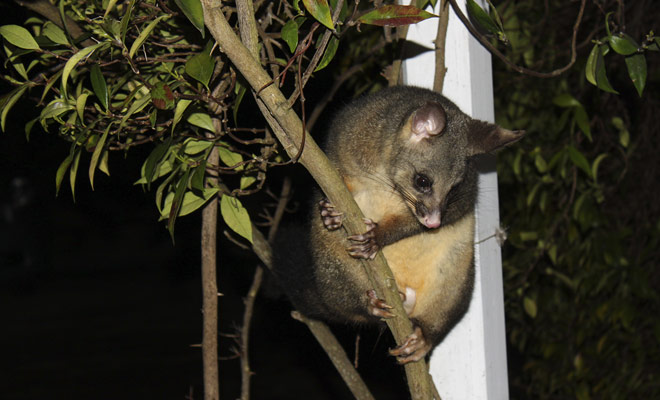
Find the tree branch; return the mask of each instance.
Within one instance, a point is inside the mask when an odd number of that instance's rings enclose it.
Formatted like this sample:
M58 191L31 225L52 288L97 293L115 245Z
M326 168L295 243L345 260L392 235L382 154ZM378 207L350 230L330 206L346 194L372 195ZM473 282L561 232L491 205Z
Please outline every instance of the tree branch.
M342 377L357 400L374 400L374 398L351 363L344 349L326 325L319 321L307 318L297 311L293 311L291 315L295 319L307 325L314 336L328 354L335 367ZM345 362L338 362L338 360L345 360Z
M215 198L207 204L202 211L202 233L201 238L202 260L203 317L203 328L202 349L204 384L204 400L219 400L218 347L217 333L218 317L218 312L217 265L217 228L218 202ZM219 161L217 148L214 148L209 155L208 162L216 165ZM209 184L217 183L217 177L209 177Z
M270 84L272 80L241 42L230 27L218 4L210 0L203 0L205 23L222 50L247 80L268 111L266 116L287 153L292 157L298 153L297 143L301 143L303 135L302 122L296 113L288 107L286 99L277 87ZM300 156L300 162L306 167L333 204L345 213L345 226L350 235L364 232L366 228L362 220L362 213L333 166L313 140L308 136L306 145ZM365 261L364 264L371 283L381 298L394 307L393 311L397 318L388 319L387 323L395 338L397 343L402 343L405 338L412 333L412 324L404 311L394 277L380 251L374 261ZM432 399L432 388L425 362L421 361L406 364L405 368L411 393L413 399Z
M444 80L447 70L445 60L446 39L449 16L449 4L446 0L442 0L440 8L438 25L435 43L435 62L436 60L434 79L433 90L439 93L442 93L444 84Z
M573 66L577 58L576 41L577 43L577 35L583 16L586 3L586 0L581 0L580 8L573 29L571 44L571 58L568 64L562 67L549 72L540 72L519 66L511 61L485 38L485 37L478 32L461 10L455 0L449 0L454 11L464 25L475 38L490 52L501 60L508 66L517 72L528 75L540 78L550 78L558 76Z

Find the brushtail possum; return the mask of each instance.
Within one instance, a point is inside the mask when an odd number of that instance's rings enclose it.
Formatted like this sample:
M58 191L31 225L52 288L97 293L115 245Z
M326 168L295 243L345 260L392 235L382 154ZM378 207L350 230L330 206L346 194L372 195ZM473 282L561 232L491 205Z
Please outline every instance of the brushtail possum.
M342 214L318 190L313 197L314 206L306 226L291 228L274 247L274 273L295 307L309 317L342 322L369 323L392 317L390 306L376 296L360 263L359 258L372 258L381 249L394 275L404 306L415 327L413 334L401 345L389 351L401 364L419 360L441 341L467 310L473 287L474 206L477 188L477 173L473 165L473 156L493 151L520 139L525 132L507 130L492 124L472 119L442 95L425 89L409 87L393 87L360 98L345 106L334 118L329 128L325 149L366 218L367 232L347 237L342 225Z

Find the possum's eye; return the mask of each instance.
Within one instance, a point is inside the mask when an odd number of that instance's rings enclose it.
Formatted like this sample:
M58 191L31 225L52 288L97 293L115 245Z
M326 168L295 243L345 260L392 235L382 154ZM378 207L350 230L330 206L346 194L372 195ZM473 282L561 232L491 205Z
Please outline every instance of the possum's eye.
M428 193L431 189L432 183L431 179L426 176L422 174L416 174L413 179L414 187L419 191L423 193Z

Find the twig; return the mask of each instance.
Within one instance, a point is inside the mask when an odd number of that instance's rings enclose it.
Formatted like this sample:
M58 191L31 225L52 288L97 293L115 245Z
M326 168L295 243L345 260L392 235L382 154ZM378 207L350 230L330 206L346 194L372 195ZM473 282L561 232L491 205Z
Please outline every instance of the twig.
M475 38L490 52L501 60L508 66L517 72L528 75L540 78L550 78L558 76L573 66L577 58L576 41L577 43L577 35L583 16L586 3L586 0L581 0L580 8L573 29L571 44L571 59L565 66L554 70L550 72L541 72L522 67L512 62L494 46L481 34L477 30L463 13L455 0L449 0L454 11L464 25Z
M439 18L437 32L435 42L435 69L433 90L438 93L442 93L444 84L444 80L447 70L445 62L445 58L446 40L449 16L449 8L447 0L442 0L439 12Z
M359 400L373 400L374 398L362 380L353 366L346 353L327 326L319 321L311 319L305 317L297 311L293 311L291 315L295 319L307 325L317 341L321 344L352 393Z
M297 89L289 100L289 104L293 104L297 98L297 97L301 95L304 87L319 63L323 54L324 54L328 43L333 33L331 30L326 30L323 35L320 44L305 71ZM336 24L345 0L338 0L332 15L332 19L333 25Z
M255 300L263 279L263 268L257 265L251 286L245 299L245 305L243 317L243 326L241 330L240 345L240 356L242 380L241 387L241 400L248 400L250 397L250 379L253 373L250 368L249 361L249 336Z

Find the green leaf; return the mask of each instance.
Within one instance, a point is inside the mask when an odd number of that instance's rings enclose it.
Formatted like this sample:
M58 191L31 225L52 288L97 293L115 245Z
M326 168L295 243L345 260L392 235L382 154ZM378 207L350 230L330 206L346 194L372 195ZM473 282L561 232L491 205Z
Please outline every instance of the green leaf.
M26 28L16 25L5 25L0 27L0 35L3 36L6 41L15 46L22 49L33 50L39 50L40 48L34 38Z
M185 63L185 72L190 76L204 85L208 90L208 85L213 73L215 61L206 51L193 56Z
M92 86L93 91L96 96L101 104L106 110L108 109L109 99L107 87L106 82L100 68L98 64L94 64L91 69L90 74L90 78Z
M108 0L107 3L107 4L103 17L105 19L115 6L118 0Z
M200 0L175 0L175 2L189 20L200 32L204 39L205 31L203 9Z
M178 101L176 106L172 123L172 132L174 132L174 130L175 126L179 123L183 115L183 114L192 101L193 100L184 99L182 99Z
M79 51L68 60L63 69L62 78L62 90L66 96L67 82L70 74L74 67L84 58L89 55L94 51L99 48L106 45L106 42L101 42L82 49Z
M639 45L627 34L622 33L618 35L612 35L608 37L610 46L616 53L626 56L636 53L638 51Z
M52 75L46 82L46 84L44 90L40 99L40 102L43 102L47 94L52 87L55 82L59 79L62 73L62 70L59 70L59 71Z
M332 36L328 43L328 44L323 56L314 72L321 70L327 66L334 57L338 47L339 41L335 36Z
M90 163L89 170L89 177L92 190L94 190L94 180L95 170L96 170L100 155L105 148L105 144L108 135L113 124L109 123L100 139L96 144Z
M192 138L189 138L184 142L183 147L183 152L189 155L195 155L200 153L208 149L214 145L214 141L200 140Z
M73 150L63 161L58 168L56 174L56 196L58 195L61 184L63 180L64 175L68 169L72 162L74 158L74 155Z
M155 175L159 165L165 156L169 152L172 141L171 136L167 141L161 143L155 147L145 161L143 165L143 177L145 181L148 185L156 178Z
M596 69L596 60L600 52L600 47L597 43L592 49L588 57L587 62L585 68L585 76L588 82L592 84L597 86L595 73Z
M583 106L579 105L581 106L574 108L574 116L577 123L580 129L587 137L589 141L593 141L591 135L590 124L588 116Z
M42 110L39 117L43 125L46 119L53 118L57 118L62 114L68 111L76 109L75 107L64 102L58 99L52 101L45 107Z
M497 24L486 11L481 8L474 0L467 0L466 4L468 13L471 18L478 23L478 25L492 33L499 36L502 32L502 28L497 25Z
M642 54L634 54L636 55L629 56L625 58L625 61L630 79L631 79L637 91L639 96L641 97L646 83L647 75L647 65L645 56Z
M179 214L180 209L182 204L183 197L185 193L189 178L191 169L187 169L183 175L177 183L172 202L171 208L169 214L168 226L168 230L172 238L174 237L174 228L176 219Z
M238 199L224 194L221 199L221 214L225 222L232 230L252 243L252 227L249 215L247 211Z
M140 111L152 100L150 94L147 94L133 101L129 108L124 114L121 119L119 128L123 127L124 125L133 114ZM139 88L135 90L139 93Z
M568 93L563 93L553 98L553 103L558 106L566 108L582 106L582 104L576 99L571 95Z
M166 83L162 82L157 82L153 87L151 91L151 100L155 107L159 109L165 110L173 108L175 104L175 97L170 87Z
M591 173L594 179L594 181L597 181L598 171L600 164L608 155L607 153L602 153L596 158L592 164L591 169Z
M529 297L525 296L523 300L523 306L526 313L532 318L536 318L537 314L537 306L535 301Z
M55 43L62 45L69 45L68 39L64 31L60 27L49 21L44 24L42 34L50 40Z
M169 15L162 15L149 23L145 29L141 32L131 46L129 53L129 57L132 58L136 52L148 37L153 30L160 21L166 18L169 18Z
M399 5L387 5L376 9L366 14L359 18L359 22L372 25L383 26L397 26L414 24L429 18L438 16L413 6Z
M184 216L189 214L200 208L216 195L220 190L217 188L206 188L199 194L190 191L186 191L183 196L178 216ZM169 216L171 209L174 197L174 193L169 193L164 202L161 215Z
M191 114L187 119L187 122L193 125L207 130L211 132L216 132L211 118L208 114L201 112L196 112Z
M104 173L108 176L110 176L109 166L108 163L109 157L109 153L108 149L105 149L102 154L101 157L99 164L98 169Z
M24 84L24 85L17 87L10 92L6 95L0 98L0 123L3 133L5 130L6 119L9 112L18 100L25 92L29 86L28 84Z
M124 12L125 12L124 16L122 17L121 24L120 32L121 40L125 47L125 38L130 22L131 22L132 12L135 6L136 0L130 0L128 5Z
M310 14L318 21L328 28L334 30L331 12L328 4L327 0L303 0L303 3Z
M585 74L588 81L602 90L612 93L617 94L619 93L612 88L607 77L604 60L604 55L607 50L608 46L605 44L602 45L596 44L592 50L588 58L585 70Z
M569 157L574 164L581 169L590 177L592 177L592 173L590 165L585 156L578 150L572 146L568 146L567 150L568 150Z
M193 191L197 194L202 192L205 188L206 164L206 160L204 160L195 168L190 181L190 186Z
M298 31L299 27L295 20L296 19L292 19L287 22L282 28L281 33L282 39L286 42L289 47L291 53L295 52L298 42Z
M24 128L25 132L26 141L30 142L29 141L32 128L37 121L38 121L38 117L31 120L26 123Z
M245 189L251 185L255 182L256 182L256 178L252 176L242 176L240 180L240 186L239 184L240 189Z
M237 79L235 87L236 99L234 102L233 110L233 114L234 122L236 122L238 113L239 107L245 94L247 91L247 87L243 84L241 79Z
M627 148L629 144L630 140L630 135L628 130L624 124L623 120L619 117L613 117L611 121L614 126L616 127L619 132L619 141L623 148Z
M200 208L216 195L219 191L219 188L205 188L202 192L201 196L195 193L190 191L186 192L183 198L179 216L184 216L189 214L195 211Z
M88 92L81 94L76 100L76 109L80 122L81 125L84 126L84 110L88 96L89 96L89 92Z
M243 162L243 157L239 154L231 151L224 147L218 145L218 150L219 156L223 163L228 166L232 167L239 163ZM243 165L236 167L237 170L243 170Z
M70 185L72 196L75 202L75 184L79 162L81 154L81 147L76 147L75 153L73 159L72 164L69 170Z

